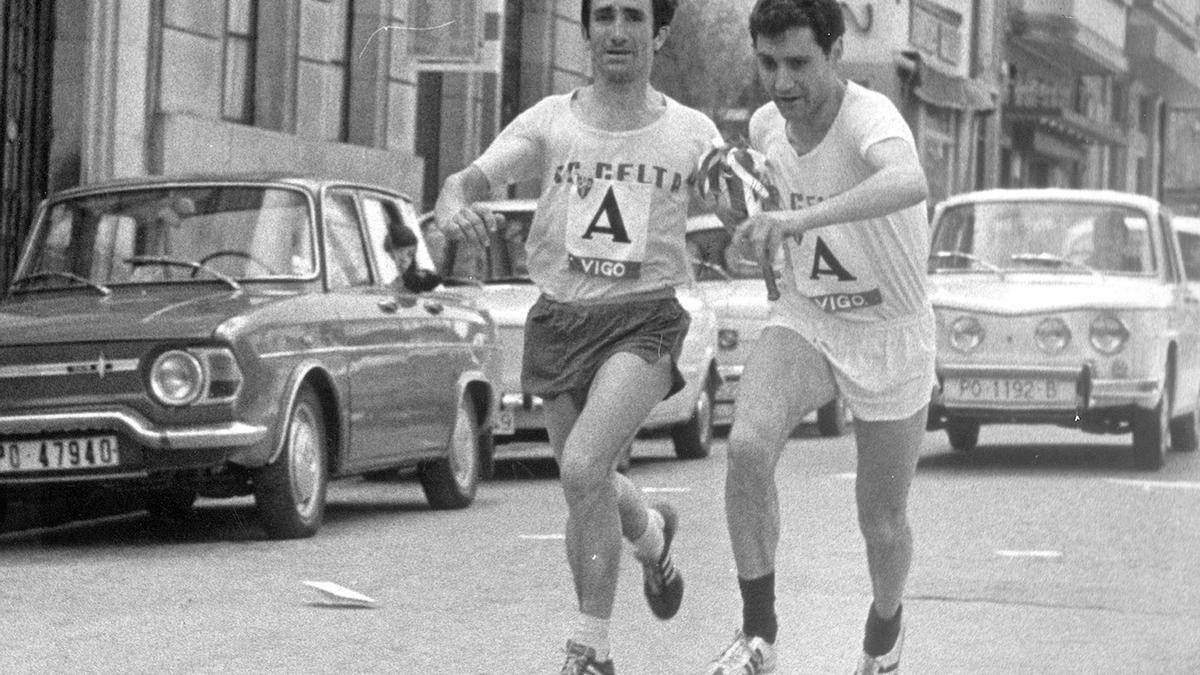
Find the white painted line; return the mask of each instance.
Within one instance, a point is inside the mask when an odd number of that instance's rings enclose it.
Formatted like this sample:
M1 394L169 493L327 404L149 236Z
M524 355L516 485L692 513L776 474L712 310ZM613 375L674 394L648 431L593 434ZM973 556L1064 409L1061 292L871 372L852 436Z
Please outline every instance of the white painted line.
M691 491L691 488L687 487L647 487L642 488L643 492L648 493L686 493Z
M1139 487L1145 490L1149 490L1155 488L1200 490L1200 482L1176 481L1132 480L1134 479L1106 479L1107 482L1117 485L1121 485L1133 487Z
M523 540L565 540L565 534L523 534L518 537Z
M833 477L837 479L850 480L855 480L857 476L856 477L856 472L846 472L844 473L833 474Z
M1063 557L1062 552L1050 550L1002 550L995 550L995 555L1002 557L1023 558L1057 559Z

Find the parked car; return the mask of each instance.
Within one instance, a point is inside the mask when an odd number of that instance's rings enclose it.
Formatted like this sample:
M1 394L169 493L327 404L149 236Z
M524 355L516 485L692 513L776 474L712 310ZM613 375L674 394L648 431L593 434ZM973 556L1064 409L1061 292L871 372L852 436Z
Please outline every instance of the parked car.
M413 203L398 193L357 183L262 175L130 180L67 190L43 201L0 310L0 495L32 497L39 490L95 485L145 493L152 512L189 510L196 498L253 494L259 518L270 538L310 537L322 524L327 484L331 478L402 467L415 468L432 508L466 508L491 460L499 356L494 322L453 292L411 293L389 285L399 272L382 245L391 228L416 225ZM417 260L430 261L422 241Z
M526 270L524 244L537 205L533 199L510 199L483 203L505 219L486 252L456 246L448 247L441 260L447 284L476 289L479 302L497 321L505 357L503 374L500 380L501 399L495 430L497 442L517 440L523 437L544 437L545 428L541 412L542 400L522 392L520 380L525 318L540 294ZM715 314L698 293L685 287L677 289L677 298L692 318L677 366L687 382L684 389L655 406L642 427L643 434L666 433L670 435L676 456L684 460L709 456L713 437L713 398L721 382L717 366L717 327ZM426 214L424 222L431 223L431 214Z
M1133 465L1152 470L1162 466L1166 450L1193 451L1197 445L1197 408L1200 401L1200 295L1186 283L1184 258L1170 214L1152 198L1110 191L1052 189L988 190L955 196L937 205L934 216L929 276L937 320L939 392L933 396L929 428L946 428L952 448L963 452L975 449L982 424L1055 424L1092 433L1131 433Z
M714 214L702 214L689 218L687 226L687 244L694 263L694 273L698 288L717 314L718 328L718 367L722 382L715 399L717 425L727 426L732 422L736 394L746 360L768 318L769 305L759 264L740 255L730 247L731 236ZM841 397L819 408L814 417L820 435L826 437L842 436L846 431L847 411Z

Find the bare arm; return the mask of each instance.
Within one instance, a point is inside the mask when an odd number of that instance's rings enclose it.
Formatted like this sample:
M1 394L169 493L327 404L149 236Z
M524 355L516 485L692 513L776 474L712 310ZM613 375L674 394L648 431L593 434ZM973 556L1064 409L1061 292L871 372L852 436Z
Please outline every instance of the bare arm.
M783 237L800 235L812 229L884 216L919 203L928 197L928 187L925 175L910 146L900 139L889 139L875 144L869 148L866 157L874 172L866 179L852 188L805 209L764 213L748 220L739 227L734 239L745 245L753 246L754 251L768 249L773 254Z

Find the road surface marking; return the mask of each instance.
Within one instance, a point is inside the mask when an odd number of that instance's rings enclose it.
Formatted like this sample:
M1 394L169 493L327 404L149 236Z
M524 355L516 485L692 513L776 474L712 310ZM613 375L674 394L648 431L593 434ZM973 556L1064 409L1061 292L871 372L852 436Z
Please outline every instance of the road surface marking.
M691 488L687 487L645 487L641 489L646 493L683 493L690 492Z
M1200 490L1200 482L1175 481L1136 480L1130 479L1106 479L1109 483L1134 487L1139 487L1145 490L1156 488L1191 489L1196 490Z
M846 480L856 480L856 472L846 472L844 473L833 474L834 478Z
M523 540L561 540L565 539L565 535L560 533L558 534L525 534L519 535L519 538Z
M1006 550L1002 549L995 551L995 555L1002 557L1023 558L1057 559L1063 557L1062 552L1050 550Z

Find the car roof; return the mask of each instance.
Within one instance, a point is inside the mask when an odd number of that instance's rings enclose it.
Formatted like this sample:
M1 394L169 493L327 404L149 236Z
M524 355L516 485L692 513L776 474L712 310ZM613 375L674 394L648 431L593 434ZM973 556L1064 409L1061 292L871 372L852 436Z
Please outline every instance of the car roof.
M1005 188L975 191L958 194L947 198L939 206L947 207L970 203L990 203L1028 201L1055 201L1137 206L1144 209L1151 210L1162 207L1156 199L1143 195L1113 190L1055 188Z
M281 184L317 190L323 187L345 185L376 190L400 196L411 201L411 197L398 190L366 181L328 176L323 176L292 172L279 172L261 171L252 172L208 173L153 176L126 177L72 187L57 192L49 196L55 199L115 190L124 190L142 188L154 188L200 184L244 184L248 185Z

